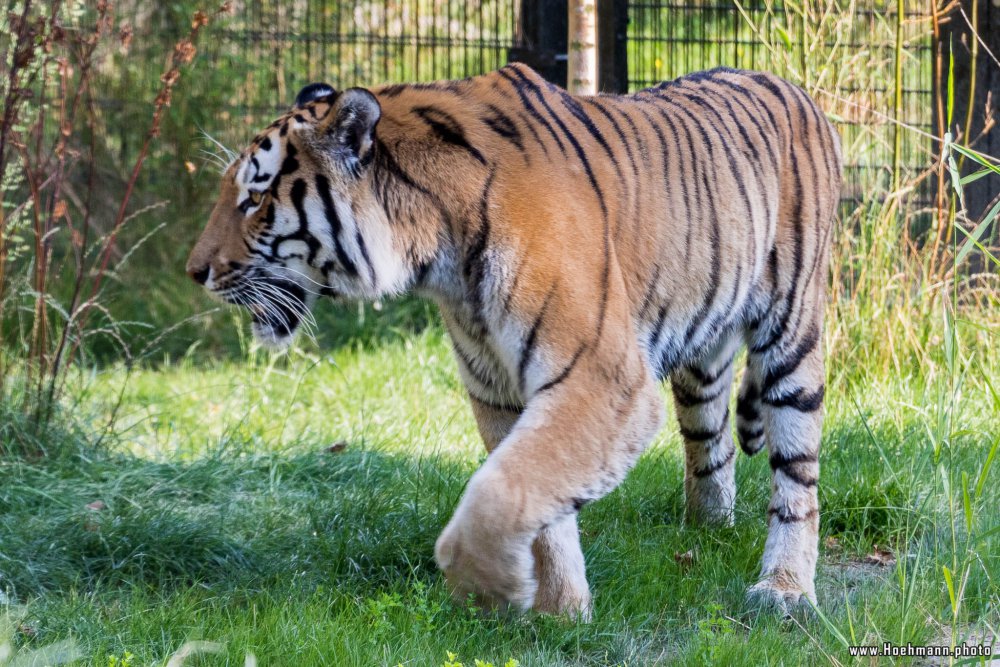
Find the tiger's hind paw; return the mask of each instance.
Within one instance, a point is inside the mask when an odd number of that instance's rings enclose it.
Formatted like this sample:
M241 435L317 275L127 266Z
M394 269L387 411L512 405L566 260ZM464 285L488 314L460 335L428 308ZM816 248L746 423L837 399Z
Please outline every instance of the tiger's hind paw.
M562 616L572 621L587 623L592 620L592 598L589 589L585 587L580 589L567 584L560 590L550 590L544 586L540 587L536 596L533 607L534 611L555 616Z
M762 580L748 589L747 594L747 600L750 605L758 610L775 612L786 618L801 612L811 610L816 604L815 592L811 590L805 591L793 584L791 585L779 576L772 576Z

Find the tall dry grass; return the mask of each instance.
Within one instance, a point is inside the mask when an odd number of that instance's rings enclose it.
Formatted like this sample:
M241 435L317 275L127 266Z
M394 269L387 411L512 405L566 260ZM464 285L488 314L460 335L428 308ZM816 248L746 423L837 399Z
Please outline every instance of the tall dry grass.
M976 137L968 137L972 113L989 114L988 99L966 100L967 118L950 118L955 100L948 97L950 71L938 48L941 21L959 19L959 2L893 3L858 25L858 3L848 0L771 4L764 13L748 11L736 0L739 10L768 55L768 68L803 86L842 129L846 161L850 164L886 165L884 175L873 175L854 196L855 204L845 206L833 256L828 344L835 362L872 376L938 371L943 364L944 317L977 323L962 333L971 347L985 351L994 341L986 331L1000 323L996 306L1000 298L995 252L988 246L997 236L997 210L989 210L980 220L967 216L961 190L968 180L998 170L999 158L974 152ZM934 125L929 117L932 109L914 109L905 92L908 86L929 83L933 86ZM964 163L961 177L955 178L949 168ZM930 58L915 51L932 47ZM993 121L987 117L985 127L991 130ZM863 33L864 49L856 46Z
M95 74L113 51L128 50L133 35L130 24L115 19L114 4L109 0L96 3L22 0L13 4L14 11L0 13L0 100L4 101L0 130L0 400L17 402L40 424L49 419L63 389L66 372L94 336L115 340L126 359L133 355L122 322L116 319L103 301L103 288L108 278L124 267L132 251L116 243L123 228L147 210L132 207L134 189L183 69L195 57L197 36L214 15L228 10L228 3L211 15L199 11L194 15L188 35L177 42L161 76L158 93L149 103L148 128L119 197L108 203L109 190L99 181L112 169L102 163L95 146L101 129L96 108L101 92L95 89Z

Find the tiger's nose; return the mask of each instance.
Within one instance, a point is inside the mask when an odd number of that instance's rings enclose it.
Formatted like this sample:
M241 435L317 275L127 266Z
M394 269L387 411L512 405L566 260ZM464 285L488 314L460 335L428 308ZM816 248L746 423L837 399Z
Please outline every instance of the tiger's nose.
M205 285L210 273L210 265L206 265L201 267L188 267L187 273L195 282L201 285Z

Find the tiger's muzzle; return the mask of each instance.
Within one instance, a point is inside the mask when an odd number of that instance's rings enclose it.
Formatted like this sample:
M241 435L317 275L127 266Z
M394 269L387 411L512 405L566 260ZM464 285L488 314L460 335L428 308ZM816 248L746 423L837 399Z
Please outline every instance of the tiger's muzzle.
M192 276L197 282L201 283L212 296L224 302L242 307L251 313L253 337L265 346L279 349L286 347L299 327L309 315L313 294L293 280L279 276L267 271L251 268L244 271L232 272L216 278L207 271L205 276Z

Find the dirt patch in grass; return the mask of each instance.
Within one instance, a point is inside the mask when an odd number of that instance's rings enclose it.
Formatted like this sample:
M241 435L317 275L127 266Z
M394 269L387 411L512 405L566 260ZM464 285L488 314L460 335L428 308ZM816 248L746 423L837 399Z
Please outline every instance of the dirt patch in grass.
M886 585L894 567L875 563L865 557L847 558L842 557L834 561L821 562L818 569L816 583L818 600L830 603L844 599L851 601L860 590L871 587L878 587Z

